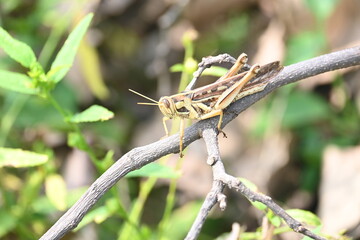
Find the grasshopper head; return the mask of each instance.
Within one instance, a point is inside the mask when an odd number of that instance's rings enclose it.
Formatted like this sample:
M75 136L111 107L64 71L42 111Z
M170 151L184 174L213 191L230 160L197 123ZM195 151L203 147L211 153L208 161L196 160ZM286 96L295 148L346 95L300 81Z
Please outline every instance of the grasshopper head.
M161 97L158 103L159 108L163 115L171 119L172 118L175 116L176 112L175 104L173 100L169 97L164 96L166 97Z

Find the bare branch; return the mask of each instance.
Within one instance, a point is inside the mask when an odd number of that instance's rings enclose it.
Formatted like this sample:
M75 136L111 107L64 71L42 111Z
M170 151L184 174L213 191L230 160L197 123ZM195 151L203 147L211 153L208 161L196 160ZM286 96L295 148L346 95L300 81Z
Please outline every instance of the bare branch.
M223 189L225 185L220 181L214 181L212 187L210 191L207 195L195 220L185 239L186 240L191 240L196 239L198 235L199 235L203 225L211 209L215 206L218 201L217 196L222 193Z
M277 204L268 196L253 191L244 185L239 179L227 174L221 159L219 149L215 128L210 129L205 129L203 132L203 138L206 144L209 158L213 159L214 164L212 166L214 180L211 191L207 196L201 208L199 213L185 239L188 240L192 240L197 238L199 234L207 216L211 209L216 203L218 201L221 209L224 210L225 204L222 208L219 196L221 196L223 201L225 195L221 194L225 185L238 191L251 201L255 202L256 201L263 203L286 222L288 226L295 231L303 234L316 240L324 240L326 239L315 234L306 228L299 222L293 218L282 208Z
M263 91L248 96L239 100L228 108L228 113L223 120L224 126L239 114L253 104L271 92L280 87L309 77L336 70L360 65L360 45L355 47L346 49L317 57L304 61L284 67L281 73L274 78Z
M171 153L179 153L179 134L174 135L142 147L135 148L123 156L92 184L86 192L41 238L43 240L54 239L58 239L77 226L86 213L91 209L101 196L119 180L129 172L138 169L147 164L156 160L161 157ZM283 71L273 79L272 83L268 84L264 91L243 98L231 105L224 117L223 122L223 127L244 110L277 88L284 85L312 76L325 72L353 66L360 65L360 46L328 54L315 58L285 67ZM197 122L185 130L184 143L184 147L196 140L200 138L200 134L206 129L214 129L219 118L213 118Z
M210 211L217 202L219 202L221 206L221 209L225 209L226 205L226 198L224 199L222 192L225 186L224 182L217 180L215 177L225 171L223 164L220 158L220 153L218 143L217 134L214 128L208 128L203 131L203 136L206 146L208 154L208 158L207 163L212 165L213 175L214 180L210 191L207 195L201 208L194 222L185 239L186 240L192 240L197 238L200 233L202 227Z
M198 68L193 74L193 78L186 88L185 90L192 90L194 87L197 81L203 72L204 71L208 68L209 68L215 64L228 63L235 64L236 60L235 58L230 55L225 53L226 54L220 54L216 56L214 56L204 57L200 63L198 64ZM242 69L242 70L246 71L250 69L251 65L245 64Z

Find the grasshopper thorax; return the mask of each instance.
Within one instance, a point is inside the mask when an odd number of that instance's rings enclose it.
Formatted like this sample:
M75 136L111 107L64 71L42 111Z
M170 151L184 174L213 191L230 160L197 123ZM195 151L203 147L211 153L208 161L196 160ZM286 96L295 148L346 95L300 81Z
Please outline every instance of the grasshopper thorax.
M165 97L161 97L158 103L159 108L163 115L171 119L172 118L175 116L177 111L176 108L175 104L172 98L171 97L163 96Z

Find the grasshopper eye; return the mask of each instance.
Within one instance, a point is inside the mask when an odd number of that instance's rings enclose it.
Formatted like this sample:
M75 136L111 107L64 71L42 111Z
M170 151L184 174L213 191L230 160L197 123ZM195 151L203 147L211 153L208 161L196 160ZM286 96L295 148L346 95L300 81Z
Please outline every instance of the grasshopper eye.
M170 104L168 100L167 99L163 99L161 102L164 104L166 108L169 108L170 106Z

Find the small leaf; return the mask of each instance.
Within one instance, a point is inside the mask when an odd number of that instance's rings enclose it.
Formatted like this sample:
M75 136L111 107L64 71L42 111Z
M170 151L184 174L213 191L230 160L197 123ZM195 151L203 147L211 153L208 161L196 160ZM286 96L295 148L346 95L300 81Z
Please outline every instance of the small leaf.
M116 212L119 210L117 202L118 201L113 198L106 200L105 206L102 206L95 209L86 214L82 221L80 223L74 230L75 232L92 222L99 224L101 223L110 217Z
M80 65L81 65L82 73L88 84L93 94L98 98L103 100L109 97L110 93L109 90L105 84L104 80L101 73L100 66L101 66L98 53L96 49L87 42L89 41L83 41L79 47L79 53L78 53Z
M26 75L18 73L2 70L0 70L0 87L13 91L26 94L35 94L39 91L36 89L31 87L32 85L32 80Z
M105 220L109 217L111 216L111 214L106 207L107 206L101 206L87 213L81 221L73 231L76 232L89 224L93 222L101 222L100 219Z
M344 229L343 231L339 233L339 238L336 238L336 239L341 240L352 240L354 239L348 236L344 235L346 230ZM321 232L322 228L321 224L320 226L316 227L313 229L311 229L311 233L312 232L318 235L324 235ZM307 236L306 236L301 239L302 240L313 240L313 238L311 238ZM329 238L331 239L335 239L335 238Z
M177 63L179 64L176 64L170 67L170 71L173 72L182 72L184 69L184 65L181 63Z
M79 45L85 33L89 26L93 16L93 14L88 14L76 27L70 34L63 46L56 57L53 63L49 72L52 73L48 77L55 82L59 82L67 73L69 69L72 65Z
M318 55L326 49L326 36L324 32L325 31L313 30L314 31L302 32L289 38L288 43L286 60L284 65L288 65L308 59L312 58Z
M175 172L172 168L156 163L153 163L146 165L140 169L133 171L126 175L126 177L149 177L168 178L178 178L179 176L179 174Z
M188 73L194 73L192 72L196 71L197 67L198 67L198 63L195 59L191 58L187 58L185 61L184 66L184 71Z
M246 187L255 192L258 192L258 188L257 187L254 183L249 180L245 178L238 178ZM263 211L268 208L267 207L266 205L260 202L256 201L250 201L251 204L256 208L262 211Z
M88 147L88 146L85 141L84 143L84 138L76 132L70 132L68 135L68 139L67 143L69 146L78 148L78 149L86 151Z
M278 216L273 213L273 211L269 210L266 215L266 216L273 226L277 227L281 227L280 226L282 222L282 219Z
M0 27L0 47L3 48L6 53L13 59L18 62L25 67L30 68L31 65L36 62L36 58L34 53L32 49L26 44L12 37L7 31Z
M57 210L54 205L50 201L50 200L47 196L39 197L39 196L33 198L31 206L34 211L38 214L41 214L46 215L51 214L55 211ZM66 197L66 208L69 208L74 205L79 198L86 192L87 188L88 187L82 187L80 188L74 189L67 192Z
M206 69L203 73L203 75L207 75L212 76L220 77L227 73L228 71L228 69L221 67L217 66L213 66L210 68Z
M67 191L66 184L64 180L61 175L55 174L53 174L45 178L45 189L46 195L50 201L58 210L62 211L66 210L67 205L66 202Z
M336 7L339 1L338 0L334 0L318 1L306 0L305 2L306 4L316 17L317 19L322 21L326 20Z
M299 209L290 209L285 211L294 218L299 221L303 223L305 223L312 226L319 226L321 225L321 221L318 216L317 216L313 213L312 212Z
M170 216L169 222L168 227L164 232L165 236L164 239L183 239L184 237L187 233L196 217L196 216L199 211L201 207L202 203L201 201L191 201L174 210Z
M250 201L250 202L253 206L259 210L263 211L267 209L267 206L264 204L260 202L256 201L254 202Z
M36 153L20 149L0 148L0 167L13 167L17 168L26 167L31 167L40 165L46 163L48 160L48 156L43 154Z
M114 113L103 107L98 105L92 105L92 106L80 113L76 114L70 118L70 122L76 123L87 122L92 122L103 121L108 120L114 117Z
M8 210L4 208L3 208L1 209L0 210L0 237L1 237L5 236L8 232L12 231L16 226L17 224L17 220L15 216L10 212L8 212Z
M257 186L252 182L249 180L245 178L238 178L246 187L253 191L257 192L258 190Z
M315 122L324 120L328 119L331 115L330 114L330 110L328 104L322 98L315 94L310 92L293 92L289 97L287 107L284 114L283 125L287 127L292 128L301 126Z
M114 162L113 156L114 158L114 152L113 150L109 150L106 154L104 158L99 162L101 163L99 163L102 170L104 171L110 167Z

